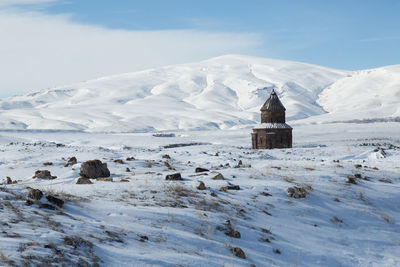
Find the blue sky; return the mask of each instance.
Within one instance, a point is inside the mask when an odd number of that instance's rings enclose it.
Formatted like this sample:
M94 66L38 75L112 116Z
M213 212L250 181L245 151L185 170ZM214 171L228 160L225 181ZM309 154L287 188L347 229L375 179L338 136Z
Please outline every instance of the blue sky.
M349 0L345 1L309 0L283 0L279 1L257 0L240 1L236 0L202 1L179 0L157 1L152 0L144 1L125 0L103 1L79 0L67 0L57 2L47 6L46 12L59 14L68 13L72 14L72 20L81 23L95 24L115 29L142 30L194 29L203 31L246 32L256 33L262 35L262 44L254 51L248 53L260 56L302 61L336 68L349 69L362 69L400 63L400 1L394 0Z
M400 63L400 0L274 0L213 0L163 0L108 0L0 0L0 74L0 97L23 93L109 75L136 71L165 65L194 62L225 54L240 54L305 62L340 69L355 70L371 68Z

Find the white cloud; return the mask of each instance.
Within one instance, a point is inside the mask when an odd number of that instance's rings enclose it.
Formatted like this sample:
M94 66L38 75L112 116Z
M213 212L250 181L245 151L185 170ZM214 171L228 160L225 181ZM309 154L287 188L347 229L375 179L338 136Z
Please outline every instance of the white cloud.
M37 4L41 4L45 3L54 2L58 0L0 0L0 6L13 6L22 5Z
M36 12L30 12L9 8L0 8L0 96L16 94L108 75L139 70L163 65L195 61L218 55L232 53L242 53L251 54L260 44L261 37L256 34L212 32L206 32L191 30L135 31L113 30L91 25L83 25L72 22L68 15L47 15ZM23 2L44 2L47 0L23 0Z

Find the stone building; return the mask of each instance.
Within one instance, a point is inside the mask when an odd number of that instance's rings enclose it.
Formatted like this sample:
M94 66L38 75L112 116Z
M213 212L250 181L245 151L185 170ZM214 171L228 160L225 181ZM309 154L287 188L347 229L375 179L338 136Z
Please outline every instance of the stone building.
M252 149L263 149L286 148L292 148L292 127L285 123L285 112L286 110L273 89L269 97L262 107L261 110L261 124L257 125L253 130L252 134Z

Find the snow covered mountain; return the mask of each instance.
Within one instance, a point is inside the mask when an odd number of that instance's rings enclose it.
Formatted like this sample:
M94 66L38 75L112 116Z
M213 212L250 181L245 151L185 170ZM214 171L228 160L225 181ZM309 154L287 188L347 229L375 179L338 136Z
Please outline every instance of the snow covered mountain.
M241 127L259 122L259 110L273 88L278 93L287 110L287 120L297 120L313 117L319 120L358 119L400 116L400 66L386 67L372 70L352 72L332 69L309 64L244 56L229 55L214 58L197 63L177 65L101 78L73 85L60 87L26 95L7 98L0 101L0 128L5 129L50 129L121 132L176 130L220 129Z

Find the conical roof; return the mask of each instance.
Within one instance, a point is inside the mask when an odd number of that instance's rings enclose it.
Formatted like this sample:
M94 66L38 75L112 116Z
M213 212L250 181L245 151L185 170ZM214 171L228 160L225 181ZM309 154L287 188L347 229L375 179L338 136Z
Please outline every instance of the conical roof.
M277 95L273 89L269 97L264 104L261 109L261 111L283 111L287 110L285 108L279 99Z

